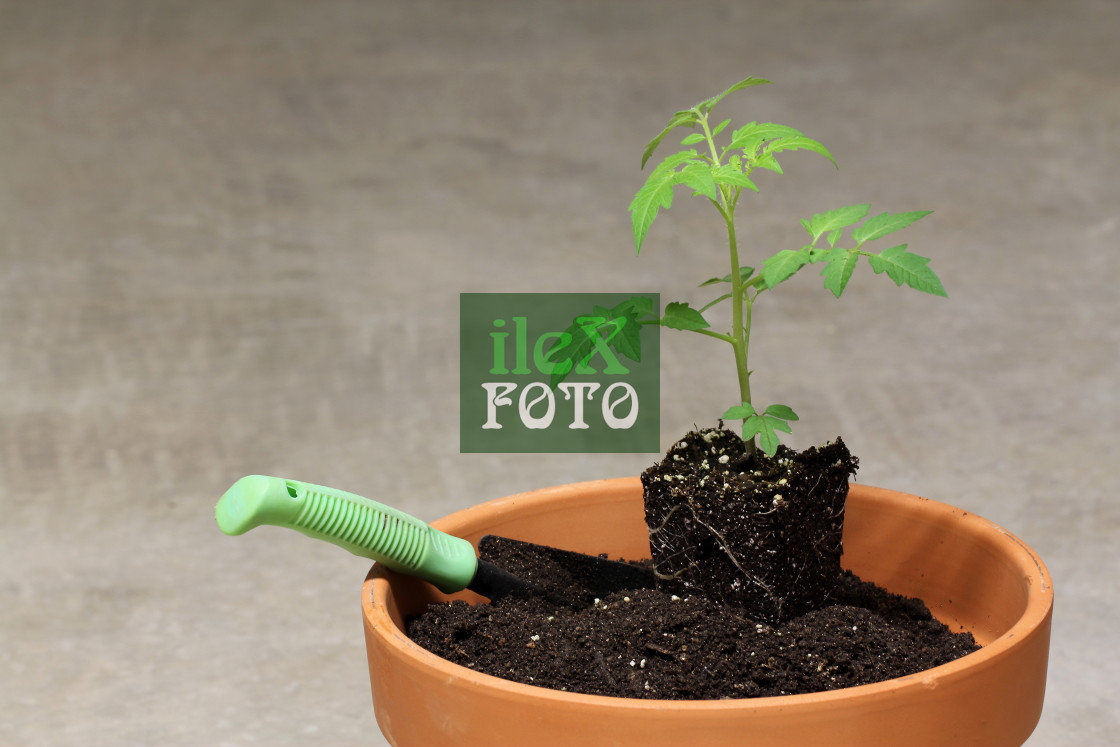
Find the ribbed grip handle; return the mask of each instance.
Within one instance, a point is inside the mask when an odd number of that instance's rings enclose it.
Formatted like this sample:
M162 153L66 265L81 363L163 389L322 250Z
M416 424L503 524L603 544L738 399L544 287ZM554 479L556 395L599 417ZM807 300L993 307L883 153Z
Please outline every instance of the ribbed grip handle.
M396 571L423 578L447 593L464 589L474 576L478 564L473 547L469 542L438 531L406 513L361 496L327 487L273 477L253 475L238 480L219 500L214 512L219 526L225 534L238 535L264 523L291 528L314 538L330 542L360 556L370 558Z

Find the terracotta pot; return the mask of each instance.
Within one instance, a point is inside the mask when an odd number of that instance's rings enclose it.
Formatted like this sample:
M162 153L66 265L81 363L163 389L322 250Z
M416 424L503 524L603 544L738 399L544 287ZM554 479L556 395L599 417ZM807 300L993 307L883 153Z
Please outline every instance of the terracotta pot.
M1043 704L1053 599L1051 578L1041 560L1019 539L987 520L941 503L906 494L853 484L847 505L844 566L894 592L923 599L936 617L954 629L967 628L984 648L949 664L891 681L824 693L739 700L697 701L636 700L567 693L510 682L455 665L417 646L402 633L404 617L423 611L429 602L450 599L425 583L374 566L363 587L363 613L375 712L380 728L392 744L404 747L499 745L763 745L984 745L1021 745L1036 726ZM472 541L489 532L585 552L632 558L650 557L639 479L623 478L544 489L484 503L433 522L440 529ZM453 596L479 602L472 593Z

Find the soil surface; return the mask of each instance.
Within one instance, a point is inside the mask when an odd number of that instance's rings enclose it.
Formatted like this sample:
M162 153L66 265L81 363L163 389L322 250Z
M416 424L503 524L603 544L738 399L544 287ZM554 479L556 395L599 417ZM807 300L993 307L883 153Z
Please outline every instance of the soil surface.
M753 622L739 609L697 596L680 597L649 589L615 593L579 610L538 598L510 596L493 604L469 605L462 601L431 605L427 612L409 621L407 634L421 646L454 663L512 681L567 691L621 697L665 699L713 699L758 697L825 691L900 677L946 663L978 649L970 632L954 633L933 618L922 601L896 596L845 572L836 595L836 603L777 626Z
M486 604L438 603L408 622L408 635L418 644L451 662L508 680L560 690L618 697L683 700L761 697L827 691L914 674L958 658L979 648L969 632L953 632L935 619L921 601L894 595L841 569L843 518L849 478L859 464L840 441L798 453L781 447L773 458L749 450L735 433L719 428L689 432L660 462L641 474L653 557L644 576L644 588L627 587L624 573L591 570L571 553L541 553L506 542L480 542L480 557L537 586L535 597L522 592Z

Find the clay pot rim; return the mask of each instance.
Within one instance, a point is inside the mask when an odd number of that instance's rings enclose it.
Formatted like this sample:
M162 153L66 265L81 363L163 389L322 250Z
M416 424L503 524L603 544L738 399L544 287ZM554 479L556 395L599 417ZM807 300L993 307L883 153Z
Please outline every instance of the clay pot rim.
M415 667L434 668L451 680L470 680L477 689L514 696L537 698L575 706L623 708L641 711L671 708L701 713L744 709L780 710L809 705L841 704L852 699L865 699L906 690L929 690L995 664L1010 653L1016 642L1044 623L1053 607L1053 581L1045 564L1022 539L983 517L935 500L896 491L853 483L851 488L869 499L880 502L904 500L923 504L925 513L958 515L960 530L976 537L978 541L998 544L1006 549L1032 588L1021 616L1007 631L974 653L918 673L881 682L815 693L765 697L716 700L684 700L638 699L568 692L513 682L455 664L434 654L412 641L393 621L386 608L390 586L388 577L392 572L375 563L363 584L362 612L373 629L388 639L398 655ZM495 499L466 508L431 523L439 530L473 520L475 513L499 515L515 507L520 509L530 502L547 502L561 492L582 491L615 492L641 486L637 477L623 477L566 484Z

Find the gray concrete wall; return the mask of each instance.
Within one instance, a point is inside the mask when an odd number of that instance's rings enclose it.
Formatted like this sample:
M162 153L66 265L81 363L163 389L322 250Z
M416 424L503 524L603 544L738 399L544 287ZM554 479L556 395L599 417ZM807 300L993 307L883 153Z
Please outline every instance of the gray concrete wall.
M1114 486L1120 315L1116 298L1120 133L1120 5L1104 0L1016 3L949 0L818 2L122 2L0 2L0 712L0 745L380 744L369 696L357 600L366 562L279 530L229 540L215 528L212 504L243 473L277 473L357 491L431 519L471 504L533 487L640 472L656 455L474 455L458 453L457 303L460 291L661 290L663 299L704 300L693 283L726 271L719 221L683 197L635 259L626 208L641 179L639 153L670 113L750 74L777 81L727 101L727 117L781 121L826 142L841 170L812 155L788 154L785 178L764 176L742 219L751 246L770 251L801 241L798 219L825 208L868 200L877 210L935 210L903 239L934 260L951 300L904 292L868 272L836 303L808 271L759 310L755 337L760 398L794 404L803 418L791 443L803 447L841 434L863 461L859 480L949 501L1004 525L1038 550L1056 578L1057 604L1047 706L1031 746L1112 744L1118 737L1116 634L1119 511ZM711 423L735 397L729 356L708 340L668 332L662 337L663 446L694 425Z

